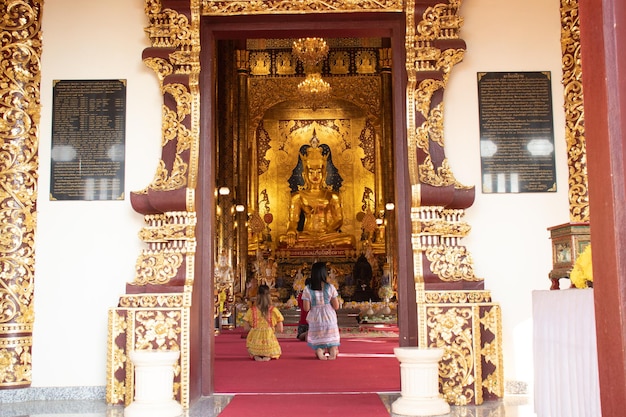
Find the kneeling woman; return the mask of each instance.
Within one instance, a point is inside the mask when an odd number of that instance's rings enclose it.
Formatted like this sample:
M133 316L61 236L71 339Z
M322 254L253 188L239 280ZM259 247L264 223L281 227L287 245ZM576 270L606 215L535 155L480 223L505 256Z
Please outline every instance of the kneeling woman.
M266 285L259 285L255 304L246 313L243 319L245 329L248 333L246 341L246 346L251 358L260 361L268 361L272 359L278 359L282 353L280 345L274 331L282 333L284 317L278 309L271 305L270 288Z
M311 279L310 284L305 287L302 295L303 307L305 311L308 311L307 319L309 326L307 337L307 342L309 346L315 350L317 358L323 361L327 359L332 360L336 359L340 342L340 335L337 320L336 310L339 308L338 293L335 287L331 284L327 282L327 268L325 263L321 262L313 263L311 274ZM328 356L325 355L328 350Z

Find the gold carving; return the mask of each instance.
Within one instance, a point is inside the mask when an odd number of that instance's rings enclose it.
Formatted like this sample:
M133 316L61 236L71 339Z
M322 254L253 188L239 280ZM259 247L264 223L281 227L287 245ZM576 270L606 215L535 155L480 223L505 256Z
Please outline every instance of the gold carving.
M431 105L431 100L434 92L444 88L443 82L439 80L430 79L426 79L421 81L415 93L415 107L426 120L429 116Z
M376 57L373 51L358 51L356 55L356 69L357 73L362 74L372 74L376 72Z
M195 230L194 225L187 225L173 224L175 225L157 226L158 227L151 226L143 228L140 232L139 235L141 239L146 242L166 242L170 240L188 240L190 241L195 239Z
M439 365L439 373L444 397L448 403L458 405L467 405L474 401L475 392L472 388L475 381L474 377L475 357L472 327L471 323L473 316L471 308L455 308L443 309L438 307L428 308L427 317L427 323L430 335L431 347L437 347L444 348L444 354Z
M299 78L256 77L249 80L248 108L250 113L250 125L256 125L267 109L286 100L298 101L297 86ZM381 103L381 82L379 77L363 76L350 76L333 79L331 85L334 97L344 98L355 103L366 110L370 118L378 119Z
M420 331L420 346L444 348L444 355L439 366L440 385L445 399L451 404L457 405L482 404L486 390L488 398L502 397L504 393L504 383L501 335L501 317L499 305L485 302L473 302L457 304L453 301L436 304L423 304L418 299L418 311ZM434 303L438 292L425 291L425 297ZM489 299L488 294L483 295L468 291L466 295L472 294L477 298ZM462 298L463 292L456 292Z
M173 10L169 9L162 10L161 1L157 0L146 0L145 7L145 12L150 22L150 26L144 30L151 41L153 47L166 48L178 48L191 45L192 33L187 16L180 14Z
M379 65L382 71L390 70L392 67L392 58L393 54L391 48L381 48L379 51Z
M174 377L173 392L175 399L188 406L189 362L188 364L189 346L188 328L189 324L189 308L162 308L161 306L172 304L181 299L182 294L162 294L157 296L151 295L139 295L135 297L135 301L142 305L150 304L138 300L151 298L158 301L159 307L139 308L134 307L113 309L109 310L109 328L107 374L106 401L110 404L130 404L134 396L134 366L127 356L127 352L140 349L155 349L180 350L181 354L179 361L174 367Z
M23 387L26 382L30 383L32 375L31 353L32 340L32 336L12 336L8 337L3 334L0 340L0 380L4 388L14 388Z
M270 73L271 62L269 52L255 52L250 54L250 61L251 75L260 76L265 75L269 75Z
M425 250L425 254L427 258L431 263L431 272L435 273L442 281L450 282L459 281L481 281L474 276L473 266L471 256L465 247L460 247L439 245L435 247L430 247Z
M160 284L167 284L177 273L184 260L183 254L177 253L165 253L161 252L151 253L146 251L138 258L136 266L136 273L133 285Z
M172 64L168 61L161 58L152 57L144 59L145 65L153 70L156 74L158 78L160 86L162 92L163 84L163 80L174 72L174 68Z
M338 75L347 74L349 73L349 56L348 52L344 51L335 51L330 53L329 59L330 73Z
M420 41L432 41L438 39L454 39L458 38L458 32L463 23L463 18L457 15L459 8L461 4L461 0L449 0L449 4L445 4L441 3L431 7L428 7L422 16L422 19L417 26L417 36Z
M180 350L180 346L178 340L181 330L180 326L181 322L181 315L180 311L174 310L152 310L148 311L137 311L136 316L137 323L135 330L135 349L143 350L147 349L160 350Z
M125 295L120 298L120 307L133 308L156 308L163 307L168 308L183 307L187 307L188 305L184 299L188 296L185 294L181 294L178 293L174 294L151 294Z
M244 0L202 0L202 15L236 15L269 14L318 13L330 13L364 11L377 11L400 12L403 10L402 1L398 0L311 0L304 2L294 2L290 0L266 0L262 1Z
M187 172L187 165L180 156L176 156L173 167L170 173L167 169L163 160L160 161L152 184L150 188L163 191L170 190L175 190L184 187L187 182L186 174Z
M38 163L38 134L40 114L40 60L42 52L40 22L43 0L14 0L0 2L0 37L2 41L2 59L0 66L0 170L4 179L0 191L0 224L2 228L0 239L0 259L2 274L0 278L0 388L18 388L31 386L31 362L34 280L34 238L36 226L36 210ZM25 333L15 334L16 329L23 329Z
M238 49L237 51L236 49L236 66L239 72L240 71L246 72L250 71L250 55L249 51L245 50Z
M418 222L421 226L421 232L424 234L440 235L449 237L453 236L460 237L464 237L468 235L471 228L466 222L452 222L443 220L439 220L429 220Z
M111 359L107 361L107 380L114 381L106 386L106 399L107 403L112 404L122 403L123 401L126 388L123 380L118 380L114 377L117 371L124 368L127 362L127 358L123 351L115 342L118 337L125 334L127 327L125 317L114 309L110 309L108 316L108 330L107 355Z
M473 262L470 254L464 247L459 244L459 240L469 232L470 226L461 220L464 215L464 210L456 209L443 209L442 207L424 206L417 208L413 208L411 212L412 228L412 241L415 259L419 259L421 264L422 253L430 262L430 271L438 276L442 281L449 282L464 281L477 282L482 280L474 276Z
M589 222L589 208L587 170L583 99L582 70L580 51L580 29L579 24L578 1L566 0L561 0L561 30L562 64L563 73L562 82L564 86L566 143L568 152L569 178L568 176L570 222Z
M285 51L277 53L277 60L276 58L277 65L276 72L280 75L294 75L296 72L296 63L291 53Z
M425 297L423 302L428 304L449 303L463 304L470 303L486 303L491 302L490 291L425 291L424 294Z
M140 238L150 246L150 250L144 250L138 259L136 265L136 274L133 285L158 284L167 284L169 280L176 276L185 259L189 259L195 253L195 227L197 220L194 212L169 212L164 214L146 215L143 220L148 224L139 233ZM185 277L188 282L193 282L193 271L186 271Z
M443 79L444 85L448 85L447 84L452 67L463 60L465 50L461 49L448 49L443 51L439 58L437 66L442 69L443 75Z

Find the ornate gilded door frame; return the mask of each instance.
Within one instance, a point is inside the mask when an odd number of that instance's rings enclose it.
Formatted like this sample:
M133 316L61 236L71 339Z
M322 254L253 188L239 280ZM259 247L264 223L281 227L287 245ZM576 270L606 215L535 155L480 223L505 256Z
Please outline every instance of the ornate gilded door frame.
M424 291L431 285L458 291L482 291L482 281L474 276L471 258L459 241L470 229L462 220L464 210L473 204L474 190L456 181L445 156L443 133L443 92L452 67L462 59L466 44L457 36L463 20L458 14L460 1L437 2L420 0L396 1L311 1L304 3L285 1L250 2L246 0L238 1L192 0L188 2L146 0L146 11L150 24L146 31L153 45L144 51L143 61L156 71L164 95L162 157L154 181L144 190L130 194L134 209L145 215L148 225L141 235L151 249L141 254L137 264L137 278L128 288L134 292L169 292L177 290L189 295L181 299L181 337L172 342L181 349L181 402L188 404L190 388L184 382L197 379L190 375L189 363L201 362L201 358L190 359L193 346L207 344L206 329L191 333L184 318L196 314L207 318L212 300L202 307L190 301L212 293L212 282L194 284L195 274L211 276L213 259L196 259L195 252L212 253L214 245L207 239L197 243L195 217L197 212L201 230L211 230L210 218L214 216L214 182L210 175L198 181L199 165L211 162L201 158L201 147L208 147L202 154L211 155L210 140L201 144L200 131L211 129L210 124L200 118L201 18L214 16L365 13L398 13L405 19L406 119L403 152L408 158L408 183L403 172L398 173L397 188L411 189L411 200L398 203L397 222L406 225L411 211L412 246L408 247L408 238L398 239L399 253L407 255L400 273L409 275L397 281L402 299L400 344L426 346L436 342L426 340L426 312L414 309L418 299L425 305ZM114 325L109 344L112 353L137 347L117 345L114 341L122 334L124 310L110 320ZM120 307L133 309L144 302L133 299L133 303L120 303ZM203 380L213 378L208 364L202 368ZM122 365L118 362L111 367L111 374L116 373ZM489 302L489 294L478 294L479 300ZM128 335L135 325L142 327L146 323L138 323L123 331ZM210 393L213 387L202 386L203 393ZM200 294L191 294L194 287L200 288ZM419 315L422 321L420 326L414 319ZM400 190L395 195L406 195L406 191ZM418 328L422 335L418 340Z

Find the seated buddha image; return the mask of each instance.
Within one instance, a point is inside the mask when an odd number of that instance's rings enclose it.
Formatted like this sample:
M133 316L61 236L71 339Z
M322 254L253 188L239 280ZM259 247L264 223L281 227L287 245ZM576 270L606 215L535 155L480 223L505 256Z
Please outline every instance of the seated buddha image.
M289 207L287 232L279 237L279 241L282 246L303 248L304 247L355 246L355 237L349 234L342 233L340 229L343 223L343 208L339 193L331 186L327 185L327 168L330 156L330 148L326 144L318 145L314 133L312 145L303 145L300 149L298 166L294 170L290 184L293 191L290 201ZM302 172L301 179L296 174ZM341 183L341 179L336 173L337 177ZM304 182L303 186L297 182Z

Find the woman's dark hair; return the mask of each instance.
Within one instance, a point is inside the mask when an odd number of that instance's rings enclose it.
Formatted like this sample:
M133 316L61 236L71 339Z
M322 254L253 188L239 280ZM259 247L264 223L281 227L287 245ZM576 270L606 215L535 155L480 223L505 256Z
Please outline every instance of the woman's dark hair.
M263 284L259 286L255 303L257 307L262 313L263 315L267 315L271 302L270 290L268 285Z
M310 288L313 290L318 290L318 291L322 289L322 282L327 283L327 270L326 263L322 262L317 262L312 265L311 274L311 279Z

